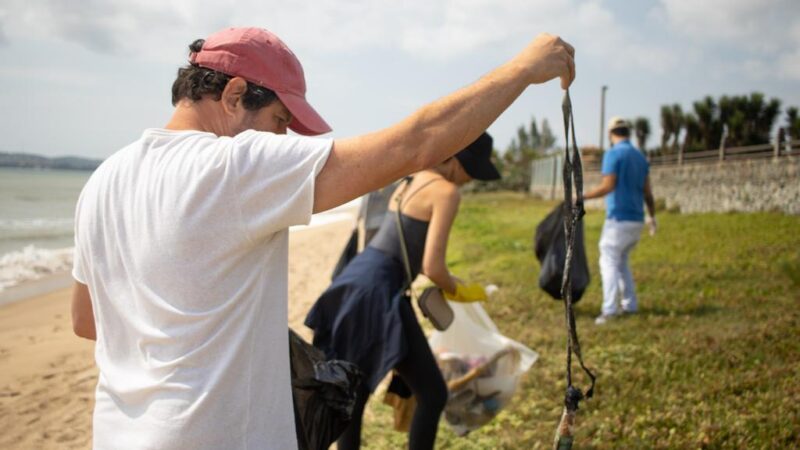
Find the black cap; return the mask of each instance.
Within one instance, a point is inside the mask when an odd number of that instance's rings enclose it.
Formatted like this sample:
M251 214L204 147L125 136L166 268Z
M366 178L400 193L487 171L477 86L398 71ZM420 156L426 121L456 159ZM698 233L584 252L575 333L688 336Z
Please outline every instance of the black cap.
M491 157L493 148L493 139L488 133L484 132L472 143L455 155L458 160L468 175L474 179L486 181L497 180L501 178L500 173L491 161Z

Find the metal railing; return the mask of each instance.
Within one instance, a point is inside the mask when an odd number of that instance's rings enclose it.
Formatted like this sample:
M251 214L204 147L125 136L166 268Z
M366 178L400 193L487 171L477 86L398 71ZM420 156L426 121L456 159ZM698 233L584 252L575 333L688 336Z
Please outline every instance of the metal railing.
M780 145L775 143L727 148L723 146L719 149L652 156L647 157L652 166L665 166L704 163L725 162L753 159L800 157L800 139L783 141ZM562 158L559 153L552 156L535 160L531 164L531 177L529 192L548 198L553 199L562 186L561 171ZM584 160L584 171L589 172L599 172L601 168L601 160L588 161Z
M531 176L529 192L537 194L544 198L555 199L556 192L561 190L563 185L562 172L562 162L563 158L561 154L555 154L551 156L535 160L531 162Z
M779 158L784 157L800 157L800 139L788 140L781 143L773 143L727 148L723 145L718 149L695 152L679 152L672 154L652 156L648 158L651 165L679 165L693 163L721 162L748 159Z

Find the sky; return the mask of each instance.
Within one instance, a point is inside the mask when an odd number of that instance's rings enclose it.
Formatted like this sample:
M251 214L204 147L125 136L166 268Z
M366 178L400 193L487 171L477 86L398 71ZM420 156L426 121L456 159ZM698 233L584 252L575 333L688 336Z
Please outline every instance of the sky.
M472 82L520 52L540 31L557 34L576 48L577 79L570 90L579 146L600 144L600 87L607 85L605 116L648 117L653 129L650 145L660 141L659 112L661 105L678 103L686 110L703 96L739 95L757 91L781 99L783 106L800 106L800 0L562 0L316 0L312 1L228 0L205 2L186 0L3 0L0 6L0 151L105 158L137 138L143 129L164 126L171 116L170 90L177 68L186 63L189 43L228 26L259 26L275 32L295 52L304 66L308 88L307 98L335 130L327 136L346 138L390 126L419 107ZM507 149L519 126L546 118L562 145L561 90L557 80L530 87L489 129L499 150Z

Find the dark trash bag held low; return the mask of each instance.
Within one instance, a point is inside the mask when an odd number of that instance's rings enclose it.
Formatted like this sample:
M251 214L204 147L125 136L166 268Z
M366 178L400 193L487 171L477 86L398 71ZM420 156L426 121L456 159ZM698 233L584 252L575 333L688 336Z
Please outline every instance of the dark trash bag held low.
M290 329L289 334L292 389L298 448L302 450L327 450L333 442L337 440L348 425L351 419L357 391L362 379L362 374L356 365L342 360L326 360L322 351L312 346Z
M556 300L562 300L561 287L566 255L566 239L564 225L564 203L562 202L537 226L534 239L534 252L541 265L539 280L539 287L545 291ZM578 303L590 281L590 274L585 249L583 220L579 219L576 229L574 251L574 256L571 269L572 283L572 303Z

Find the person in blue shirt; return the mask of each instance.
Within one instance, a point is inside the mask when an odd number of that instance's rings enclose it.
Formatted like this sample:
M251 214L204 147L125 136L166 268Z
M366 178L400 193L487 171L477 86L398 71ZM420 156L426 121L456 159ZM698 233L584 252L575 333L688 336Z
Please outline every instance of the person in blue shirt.
M649 176L649 165L643 154L631 144L630 139L632 128L629 122L622 118L614 117L609 122L609 136L612 147L604 153L602 164L602 179L599 185L585 194L585 199L606 197L606 218L599 243L600 255L599 263L603 290L603 301L601 314L596 318L595 323L601 325L621 313L636 313L638 308L635 286L629 264L629 255L638 242L645 223L644 205L646 204L649 215L647 219L651 235L655 234L656 227L655 214L655 206ZM616 301L621 297L620 306Z

